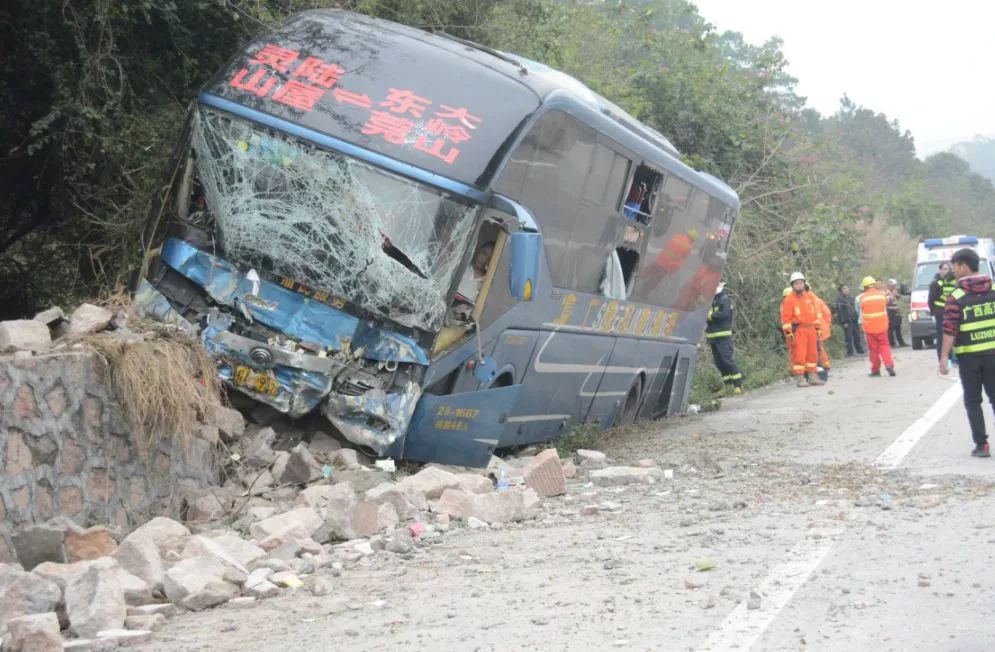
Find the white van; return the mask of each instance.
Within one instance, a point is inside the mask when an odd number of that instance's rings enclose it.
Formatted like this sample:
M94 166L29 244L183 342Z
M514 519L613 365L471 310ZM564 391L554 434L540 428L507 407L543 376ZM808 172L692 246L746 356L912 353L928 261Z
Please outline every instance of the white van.
M954 252L963 248L973 248L980 256L979 272L995 279L995 242L990 238L983 238L975 236L956 235L943 238L932 238L919 243L912 279L911 307L909 317L913 348L917 350L922 349L924 345L935 346L935 325L928 303L928 290L938 271L939 265L945 261L949 261Z

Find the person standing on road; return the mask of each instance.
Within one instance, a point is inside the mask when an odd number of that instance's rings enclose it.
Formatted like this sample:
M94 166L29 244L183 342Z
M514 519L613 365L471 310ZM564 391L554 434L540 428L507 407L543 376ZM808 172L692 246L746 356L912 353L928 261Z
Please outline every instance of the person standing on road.
M951 258L953 271L957 279L957 287L947 297L943 321L943 340L938 369L943 376L949 373L948 361L951 350L957 354L965 408L968 418L975 447L971 454L976 457L991 457L982 407L982 387L987 395L990 403L995 407L995 295L990 278L978 274L980 259L974 250L965 248L955 252Z
M899 289L897 279L888 279L886 297L887 295L888 331L888 336L890 347L904 347L908 346L902 336L902 320L899 303L900 299Z
M836 320L843 331L846 345L847 357L852 357L857 354L861 355L865 353L863 347L863 339L858 322L857 314L852 293L848 285L839 285L839 294L836 304Z
M882 360L890 377L896 375L887 334L888 332L887 295L877 287L877 282L872 276L866 276L861 283L864 292L858 297L861 313L861 319L868 346L871 368L870 377L877 377L881 376L880 369Z
M732 393L737 395L742 393L743 375L735 361L732 334L733 309L731 299L724 291L725 283L721 281L716 289L712 304L707 317L705 337L710 347L715 365L722 375L723 382L727 387L732 388Z
M940 359L943 337L943 321L947 296L958 286L950 264L946 262L942 262L937 273L929 287L928 294L928 302L930 311L934 319L936 328L935 342L937 358ZM950 358L951 362L956 362L956 355L952 353Z
M790 278L792 291L784 298L781 308L781 317L782 331L793 347L792 373L796 378L797 387L816 386L825 384L818 377L818 365L819 361L818 342L821 335L821 325L822 317L818 302L813 293L807 290L805 276L800 272L794 272Z

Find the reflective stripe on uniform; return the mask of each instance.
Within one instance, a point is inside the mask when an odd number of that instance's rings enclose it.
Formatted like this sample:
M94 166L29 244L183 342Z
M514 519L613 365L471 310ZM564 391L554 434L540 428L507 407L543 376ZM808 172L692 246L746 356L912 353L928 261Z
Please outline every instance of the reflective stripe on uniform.
M706 339L712 339L732 336L732 330L726 331L721 331L706 333Z
M980 352L995 349L995 340L974 345L955 346L953 350L957 355Z
M888 312L876 312L874 313L866 313L862 316L867 317L877 317L886 316Z
M958 300L966 295L966 293L962 288L958 288L951 292L951 296L955 296L953 297Z
M733 380L737 380L743 378L743 377L742 373L735 373L737 374L727 375L721 378L725 381Z
M995 327L995 319L981 320L983 321L962 323L959 328L960 331L972 331L984 328Z

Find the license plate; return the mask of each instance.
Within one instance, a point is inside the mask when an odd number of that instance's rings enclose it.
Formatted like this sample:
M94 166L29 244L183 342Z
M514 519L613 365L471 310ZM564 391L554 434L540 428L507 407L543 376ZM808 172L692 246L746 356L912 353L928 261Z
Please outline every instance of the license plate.
M262 394L267 394L271 396L276 396L280 390L280 384L273 376L266 372L257 372L246 366L236 366L233 376L233 380L235 384L245 387Z

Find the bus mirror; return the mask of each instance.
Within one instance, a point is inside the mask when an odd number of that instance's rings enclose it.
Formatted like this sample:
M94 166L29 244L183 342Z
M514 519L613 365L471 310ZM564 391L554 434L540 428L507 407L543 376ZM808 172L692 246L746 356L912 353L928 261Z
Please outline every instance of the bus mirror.
M538 273L539 261L539 254L542 249L542 237L539 233L520 231L510 234L510 288L512 296L521 301L531 301L535 293L535 286Z

